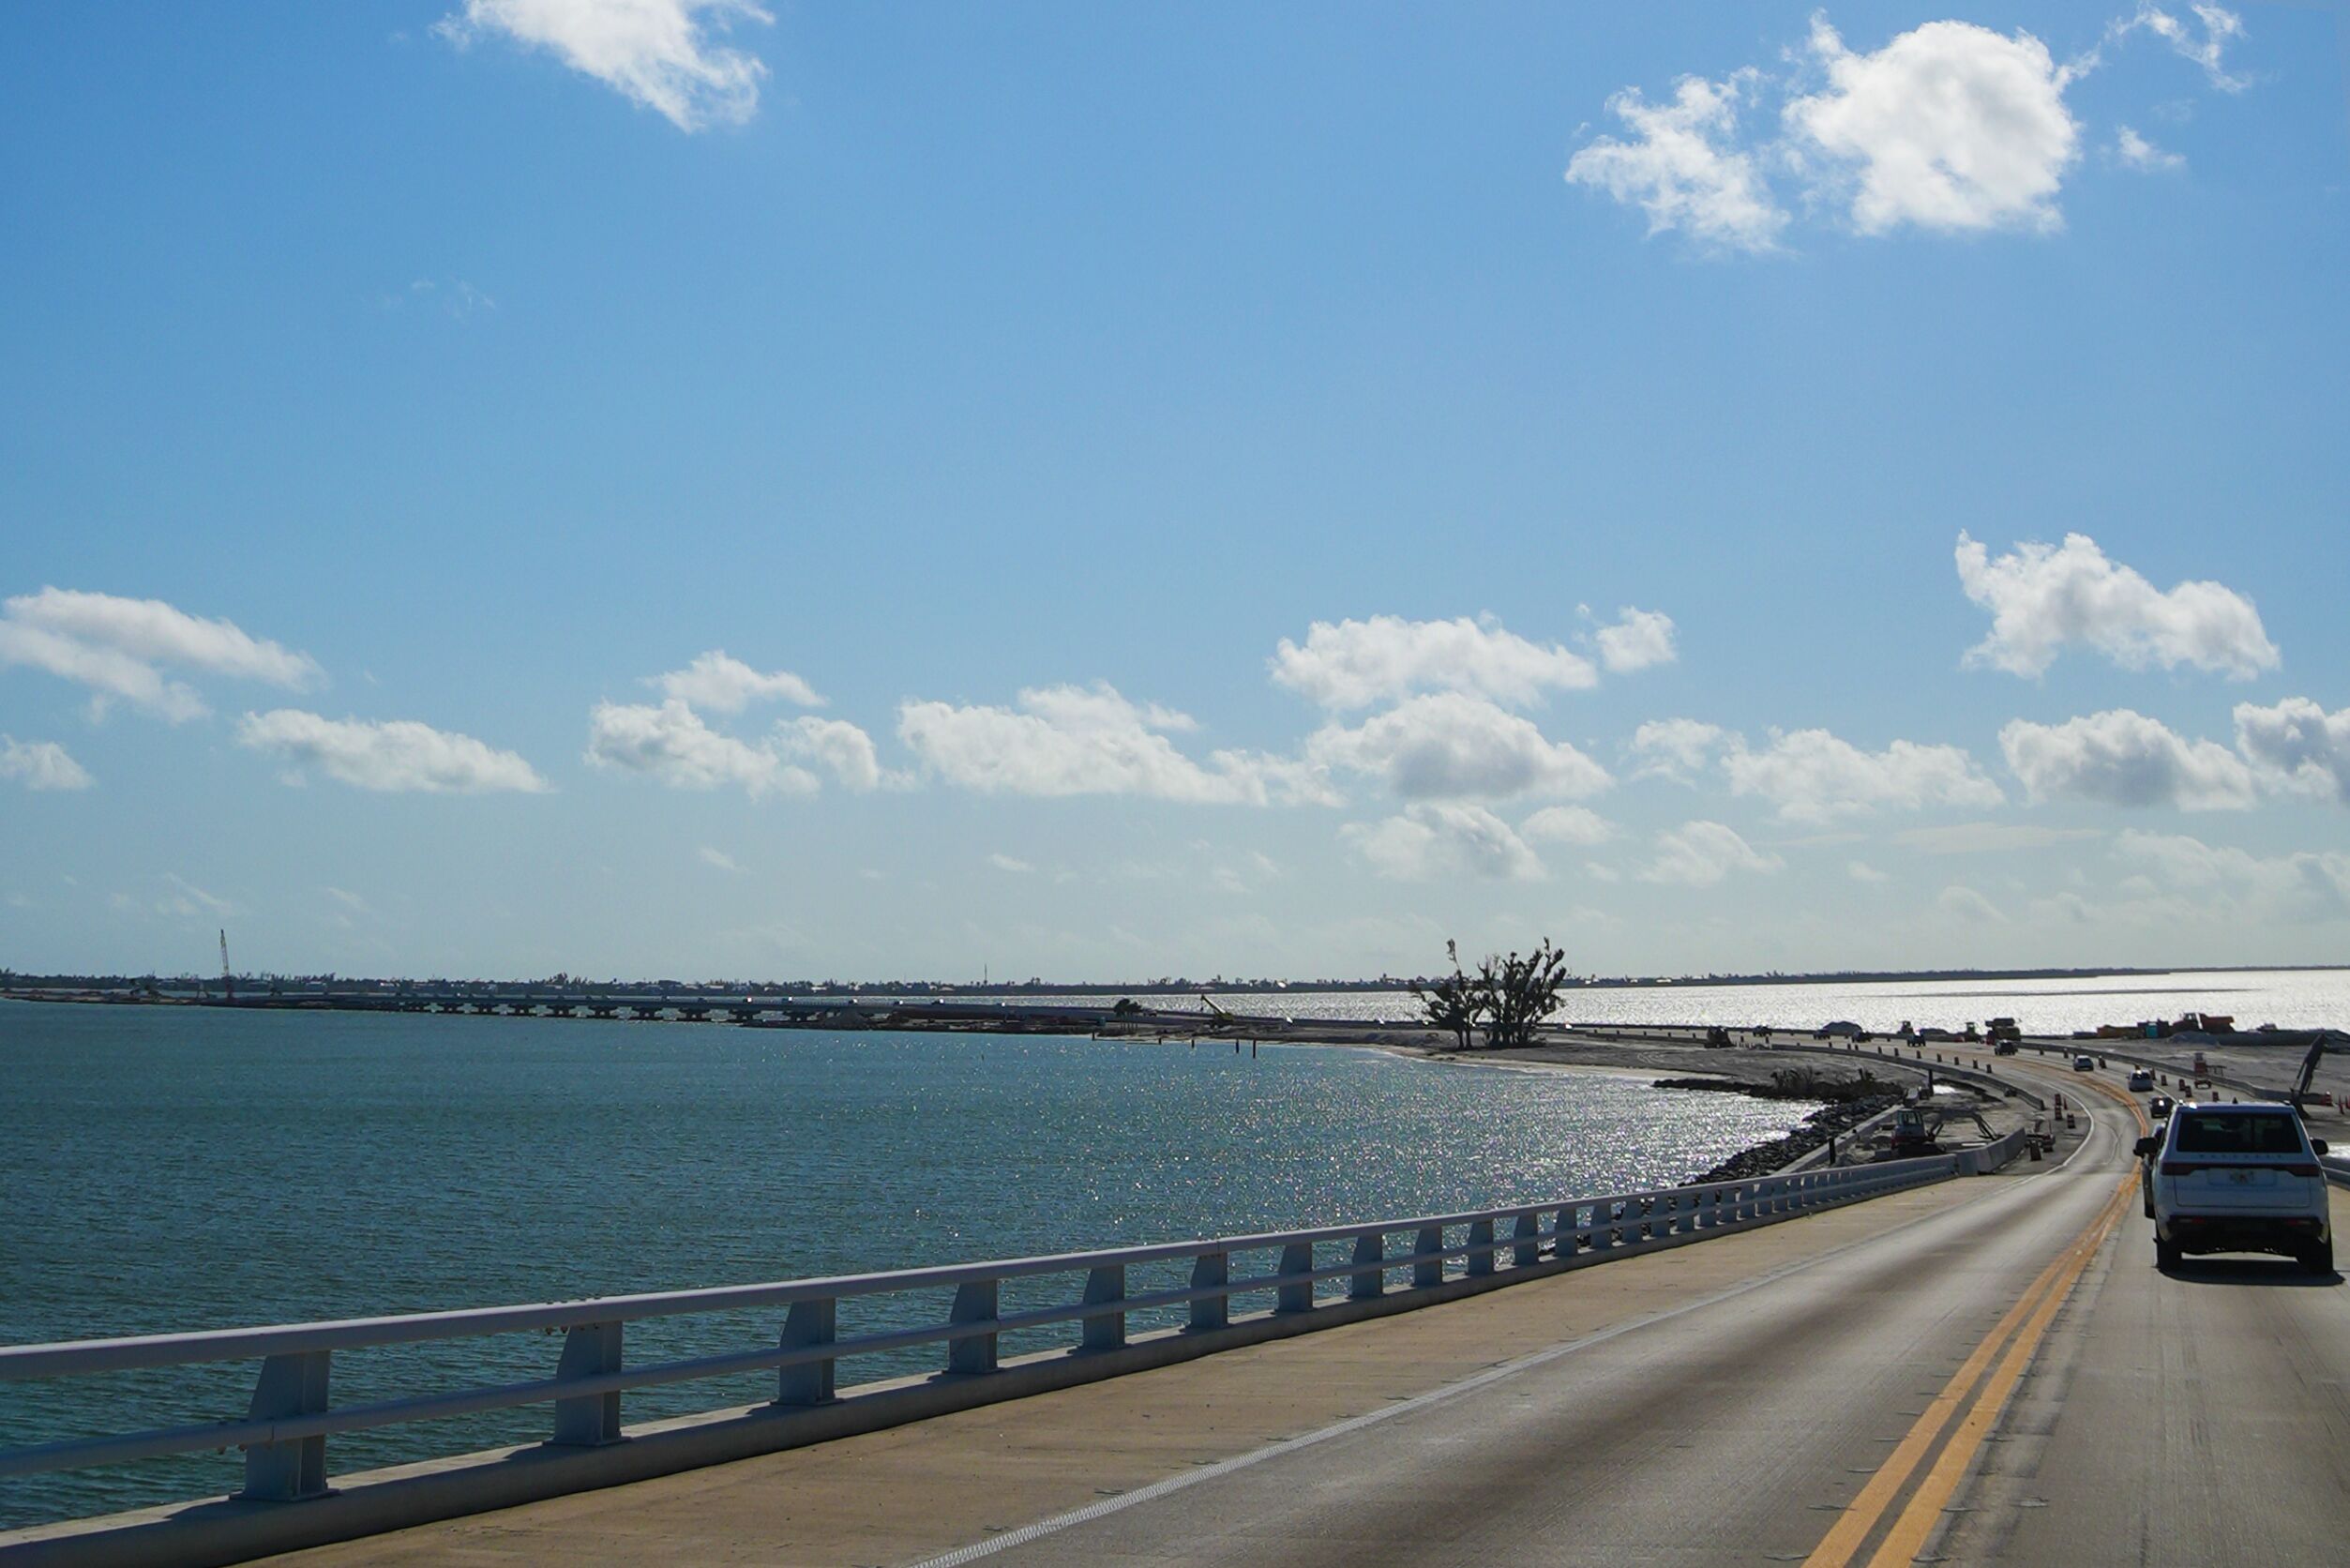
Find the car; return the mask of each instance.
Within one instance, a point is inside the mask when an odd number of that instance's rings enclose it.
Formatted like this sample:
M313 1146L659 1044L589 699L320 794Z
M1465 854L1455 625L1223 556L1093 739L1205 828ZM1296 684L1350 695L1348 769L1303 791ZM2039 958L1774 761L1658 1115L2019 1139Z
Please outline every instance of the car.
M2327 1179L2317 1160L2328 1151L2324 1140L2311 1138L2295 1108L2281 1103L2245 1102L2177 1107L2162 1130L2137 1140L2144 1201L2153 1219L2157 1267L2169 1272L2186 1256L2223 1252L2259 1252L2293 1257L2312 1273L2331 1274L2334 1268Z
M2177 1103L2168 1095L2157 1094L2149 1100L2146 1108L2149 1120L2158 1123L2165 1121L2173 1114Z
M2087 1055L2075 1055L2072 1063L2072 1069L2077 1072L2090 1072L2096 1070L2096 1062L2094 1057Z
M2130 1073L2127 1087L2133 1092L2151 1092L2155 1087L2154 1074L2149 1069L2140 1068Z
M1994 1054L1997 1056L2013 1056L2018 1054L2020 1048L2013 1039L2000 1039L1994 1048Z

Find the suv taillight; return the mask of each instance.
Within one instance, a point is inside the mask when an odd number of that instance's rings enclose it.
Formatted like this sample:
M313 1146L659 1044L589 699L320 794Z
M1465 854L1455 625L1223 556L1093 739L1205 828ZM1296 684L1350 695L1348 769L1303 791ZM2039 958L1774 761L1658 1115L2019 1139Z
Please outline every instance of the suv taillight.
M2164 1176L2173 1177L2191 1175L2207 1168L2192 1162L2166 1161L2160 1165L2160 1173Z
M2322 1168L2314 1163L2297 1163L2282 1168L2286 1174L2297 1177L2317 1178L2323 1174Z

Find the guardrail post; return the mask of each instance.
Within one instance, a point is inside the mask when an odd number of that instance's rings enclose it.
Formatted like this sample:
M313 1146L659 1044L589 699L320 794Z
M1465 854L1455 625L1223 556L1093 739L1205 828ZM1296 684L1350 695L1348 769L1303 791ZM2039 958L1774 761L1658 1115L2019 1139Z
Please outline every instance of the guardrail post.
M1284 1314L1311 1311L1315 1304L1315 1282L1310 1279L1300 1279L1276 1288L1276 1313ZM1311 1243L1286 1244L1281 1255L1279 1271L1282 1275L1310 1274L1315 1267L1314 1248Z
M1573 1257L1581 1249L1577 1241L1576 1220L1580 1211L1578 1206L1571 1204L1559 1207L1554 1220L1553 1247L1554 1258L1563 1259ZM1598 1238L1594 1233L1590 1242L1595 1247L1598 1244ZM1595 1220L1599 1216L1596 1206L1593 1212Z
M620 1440L620 1393L612 1392L556 1399L552 1443L566 1446L599 1446ZM567 1329L556 1373L557 1380L579 1379L622 1370L624 1322L616 1320L575 1326Z
M1470 1276L1487 1275L1495 1272L1495 1255L1492 1244L1495 1239L1495 1228L1492 1219L1481 1219L1470 1222L1468 1234L1468 1244L1470 1248L1465 1266L1465 1273Z
M791 1303L780 1336L780 1349L792 1349L833 1344L836 1336L836 1299L821 1298ZM787 1405L818 1405L831 1402L836 1396L836 1359L830 1357L780 1367L776 1403Z
M1591 1251L1605 1250L1615 1246L1617 1238L1613 1227L1616 1221L1615 1211L1618 1205L1612 1202L1593 1204L1589 1245Z
M998 1369L998 1334L990 1332L974 1334L948 1341L947 1371L951 1373L991 1373ZM998 1282L990 1279L964 1284L957 1289L950 1312L950 1323L960 1324L994 1321L998 1316Z
M1384 1259L1384 1237L1382 1232L1373 1231L1357 1236L1352 1261L1363 1271L1351 1274L1348 1296L1357 1300L1377 1298L1382 1294L1384 1286L1382 1264Z
M315 1436L279 1442L251 1444L246 1448L244 1500L294 1500L325 1494L324 1437ZM327 1409L331 1352L314 1351L265 1357L249 1408L249 1419L272 1419L321 1413Z
M1092 1350L1122 1349L1126 1342L1126 1316L1123 1309L1088 1316L1082 1319L1081 1349ZM1113 1263L1089 1270L1083 1298L1085 1305L1099 1305L1121 1302L1125 1298L1125 1266Z
M1189 1328L1195 1331L1218 1329L1228 1326L1229 1299L1224 1289L1228 1280L1228 1254L1221 1250L1198 1254L1191 1276L1192 1289L1213 1289L1215 1294L1193 1299L1189 1304Z
M1415 1244L1411 1283L1415 1289L1439 1285L1443 1282L1444 1259L1441 1255L1444 1247L1443 1229L1438 1225L1419 1229Z
M1523 1268L1538 1263L1540 1257L1540 1229L1538 1214L1529 1212L1518 1214L1514 1229L1513 1262L1514 1266Z

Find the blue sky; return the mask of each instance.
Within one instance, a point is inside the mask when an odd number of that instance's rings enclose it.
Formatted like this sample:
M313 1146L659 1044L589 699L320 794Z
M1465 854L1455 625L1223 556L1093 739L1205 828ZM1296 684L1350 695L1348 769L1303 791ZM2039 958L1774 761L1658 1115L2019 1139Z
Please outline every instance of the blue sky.
M0 964L202 970L224 923L241 967L379 972L1106 976L1372 973L1553 934L1585 971L2339 960L2350 927L2350 632L2342 617L2350 143L2342 13L2305 6L1192 8L763 8L717 0L444 0L426 5L25 8L0 60Z

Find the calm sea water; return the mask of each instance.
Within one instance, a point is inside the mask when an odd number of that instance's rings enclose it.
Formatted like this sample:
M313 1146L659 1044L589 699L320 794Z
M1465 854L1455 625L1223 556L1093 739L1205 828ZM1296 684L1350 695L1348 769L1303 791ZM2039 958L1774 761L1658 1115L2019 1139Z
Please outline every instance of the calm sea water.
M1442 1066L1333 1048L1229 1048L1064 1039L749 1031L708 1025L0 1004L0 1341L15 1343L456 1307L870 1270L1470 1208L1674 1181L1789 1127L1811 1107L1655 1091L1637 1078ZM0 1447L243 1414L251 1367L0 1385ZM548 1374L558 1341L521 1336L338 1356L337 1404ZM233 1489L233 1454L0 1485L0 1527ZM336 1471L543 1436L544 1409L333 1440ZM632 1363L773 1343L772 1314L630 1328ZM770 1379L632 1394L629 1420L772 1396ZM943 1314L943 1301L842 1306L843 1334ZM849 1363L843 1383L930 1367L936 1352Z
M2035 980L1972 980L1724 986L1696 984L1572 989L1554 1017L1562 1021L1585 1023L1816 1026L1839 1018L1888 1032L1906 1019L1923 1027L1956 1028L1995 1016L2014 1016L2028 1032L2058 1033L2195 1012L2233 1015L2240 1028L2271 1021L2282 1028L2350 1027L2350 970L2219 972ZM1218 994L1219 1003L1240 1013L1307 1018L1403 1019L1419 1016L1409 994L1400 992ZM1150 1005L1196 1009L1201 1005L1196 993L1137 997Z

